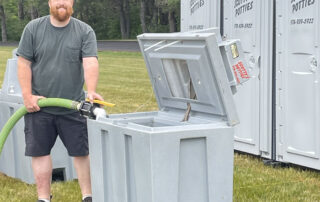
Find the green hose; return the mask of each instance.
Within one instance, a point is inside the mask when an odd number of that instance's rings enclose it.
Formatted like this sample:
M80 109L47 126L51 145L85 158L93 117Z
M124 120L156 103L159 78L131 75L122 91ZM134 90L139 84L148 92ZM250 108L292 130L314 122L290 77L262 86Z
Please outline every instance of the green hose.
M28 113L25 107L26 106L23 106L15 112L10 118L7 122L2 129L0 133L0 156L2 151L5 142L10 132L14 126L20 119L22 117L26 114ZM66 99L54 98L44 98L46 99L41 99L37 102L40 108L45 107L62 107L64 108L78 110L77 106L81 103L74 101Z

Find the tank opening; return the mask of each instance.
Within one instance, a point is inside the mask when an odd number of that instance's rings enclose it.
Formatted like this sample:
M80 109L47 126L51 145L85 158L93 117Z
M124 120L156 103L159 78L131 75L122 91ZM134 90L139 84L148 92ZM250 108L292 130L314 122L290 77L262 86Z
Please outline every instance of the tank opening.
M188 66L186 60L172 59L162 59L163 66L164 70L171 93L173 97L190 99L197 100L197 98L196 94L190 74Z

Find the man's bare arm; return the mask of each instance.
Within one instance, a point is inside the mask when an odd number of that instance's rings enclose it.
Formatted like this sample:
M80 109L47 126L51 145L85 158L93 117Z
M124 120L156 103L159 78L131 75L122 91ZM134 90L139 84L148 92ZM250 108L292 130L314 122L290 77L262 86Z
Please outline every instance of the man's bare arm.
M91 103L94 99L103 100L102 96L96 93L96 89L98 81L99 73L99 65L98 61L96 57L84 57L83 60L84 76L88 94L87 95Z
M28 112L35 112L40 110L40 109L37 103L38 99L45 98L42 96L38 96L32 95L32 89L31 82L32 78L31 63L30 61L20 56L18 58L18 79L21 87L24 104L27 109Z

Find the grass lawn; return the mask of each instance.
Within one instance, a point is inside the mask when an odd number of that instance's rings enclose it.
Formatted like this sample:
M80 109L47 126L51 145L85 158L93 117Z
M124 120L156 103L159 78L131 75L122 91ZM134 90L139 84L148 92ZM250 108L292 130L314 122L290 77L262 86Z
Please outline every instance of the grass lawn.
M316 201L320 201L320 172L293 167L285 168L276 168L268 167L263 164L261 159L247 155L235 153L234 165L234 201ZM99 52L100 72L100 78L97 92L102 94L107 101L117 104L115 108L107 108L109 113L120 113L157 110L157 105L152 90L143 59L140 53L120 52ZM0 174L0 202L19 202L34 202L36 199L36 190L34 185L29 185L15 179L9 178ZM75 202L80 201L80 191L76 181L60 183L53 183L52 192L54 196L54 201L61 202ZM11 57L12 47L0 47L0 85L2 82L5 69L6 60Z

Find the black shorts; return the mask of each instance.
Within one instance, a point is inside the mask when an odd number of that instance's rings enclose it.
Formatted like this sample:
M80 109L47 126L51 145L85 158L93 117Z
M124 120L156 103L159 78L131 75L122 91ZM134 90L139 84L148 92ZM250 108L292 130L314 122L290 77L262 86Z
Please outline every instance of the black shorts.
M55 115L39 111L40 112L30 113L26 114L24 118L25 122L25 138L26 144L25 155L28 156L36 157L48 155L50 154L51 150L54 145L58 135L62 141L66 148L70 156L85 156L89 154L88 143L88 138L86 118L83 117L77 112L71 114L63 115Z

